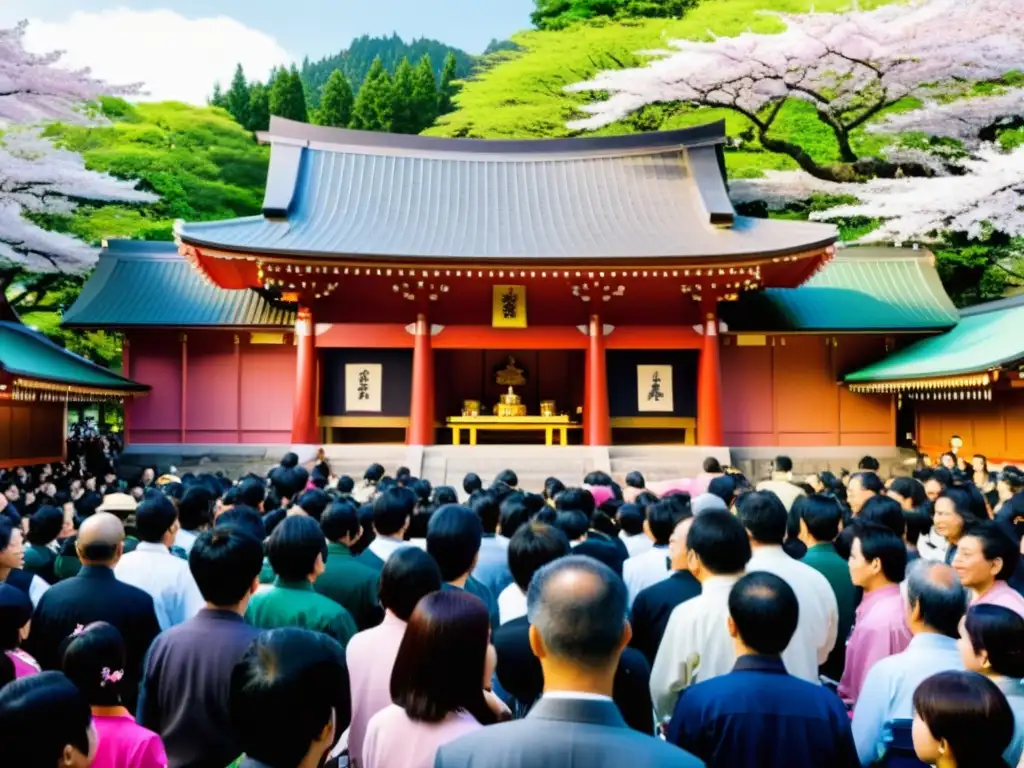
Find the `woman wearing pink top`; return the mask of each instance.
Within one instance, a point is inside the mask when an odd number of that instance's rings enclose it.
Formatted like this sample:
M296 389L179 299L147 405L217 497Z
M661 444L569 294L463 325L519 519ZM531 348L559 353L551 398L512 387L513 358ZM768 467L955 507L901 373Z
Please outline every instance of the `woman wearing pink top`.
M1024 597L1007 584L1007 579L1014 573L1020 560L1020 551L1018 546L998 524L992 521L984 521L971 527L960 540L952 565L957 572L964 586L969 588L974 596L972 605L986 604L1002 606L1014 611L1024 618Z
M61 656L64 673L84 695L90 705L99 742L92 768L167 768L167 758L160 736L138 725L133 717L121 703L121 684L124 676L125 650L123 639L116 628L106 622L96 622L84 627L79 627L63 644Z
M438 747L510 715L508 710L489 690L497 660L495 648L490 644L490 626L487 609L478 598L461 590L448 590L429 594L420 601L409 620L395 663L391 678L391 695L394 703L377 713L369 722L362 749L362 768L432 768Z
M34 658L20 649L20 645L28 635L33 606L31 600L25 592L7 584L0 584L0 648L13 663L15 680L40 672L40 668Z

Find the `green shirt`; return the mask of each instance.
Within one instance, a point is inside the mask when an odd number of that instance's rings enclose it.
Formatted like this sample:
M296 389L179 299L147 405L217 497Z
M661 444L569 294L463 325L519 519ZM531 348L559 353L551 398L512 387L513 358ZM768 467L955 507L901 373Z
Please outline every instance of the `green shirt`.
M263 564L259 576L259 580L260 584L273 584L276 577L268 558L264 558Z
M299 627L322 632L336 639L344 646L358 630L352 615L338 603L317 593L309 581L293 582L283 581L279 576L270 590L258 593L251 598L245 617L253 625L262 629L270 629L286 627Z
M354 617L359 629L367 629L379 623L382 616L378 603L378 585L381 574L371 567L358 560L344 544L329 542L325 572L320 575L314 585L315 591L329 598L344 607Z
M830 584L837 599L838 611L838 632L836 644L825 663L821 668L822 673L833 680L838 681L842 674L845 662L846 643L852 628L856 606L856 597L855 588L851 581L848 564L836 551L831 542L815 544L809 548L802 561L822 574Z
M54 572L56 553L49 546L32 544L24 550L24 561L23 570L39 576L48 583L52 584L57 582Z

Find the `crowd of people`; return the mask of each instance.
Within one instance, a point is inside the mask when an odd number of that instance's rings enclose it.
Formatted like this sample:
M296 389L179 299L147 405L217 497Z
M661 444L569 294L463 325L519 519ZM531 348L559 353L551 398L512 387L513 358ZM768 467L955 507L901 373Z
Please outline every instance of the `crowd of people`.
M507 469L489 483L470 473L458 490L372 464L361 478L335 477L322 455L309 469L290 453L266 477L144 472L130 484L116 476L117 444L97 434L84 434L67 464L0 471L0 740L3 764L25 768L308 768L508 768L523 766L804 766L933 765L980 768L1024 765L1024 569L1019 568L1024 530L1024 475L1012 466L992 474L982 456L966 467L953 453L913 476L882 478L878 462L866 456L855 473L794 478L790 459L778 456L771 476L757 483L709 458L698 476L656 494L635 471L620 485L604 472L592 472L574 486L549 477L541 494L521 490L515 472Z

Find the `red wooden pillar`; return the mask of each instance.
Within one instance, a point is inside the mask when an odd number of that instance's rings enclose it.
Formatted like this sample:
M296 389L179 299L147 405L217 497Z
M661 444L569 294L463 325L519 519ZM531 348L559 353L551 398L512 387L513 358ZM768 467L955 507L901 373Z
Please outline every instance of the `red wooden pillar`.
M407 444L414 446L426 446L434 444L434 404L435 400L433 354L431 340L431 328L426 315L421 313L417 317L414 332L414 340L410 418L407 440Z
M123 441L126 446L131 440L130 430L131 426L130 419L131 410L133 406L133 398L129 396L122 397L123 423ZM122 375L126 378L131 378L130 365L130 342L129 337L125 335L122 341Z
M315 328L312 313L308 308L300 307L297 314L295 324L296 346L296 381L293 406L293 418L291 440L293 444L314 444L320 442L316 420L316 365Z
M597 314L590 316L589 331L589 339L586 370L585 401L585 439L588 446L607 446L611 443L605 347L603 325Z
M702 320L704 326L701 352L698 365L697 400L697 420L698 444L706 446L721 446L724 442L722 422L721 391L722 393L717 308L717 301L713 299L703 307Z

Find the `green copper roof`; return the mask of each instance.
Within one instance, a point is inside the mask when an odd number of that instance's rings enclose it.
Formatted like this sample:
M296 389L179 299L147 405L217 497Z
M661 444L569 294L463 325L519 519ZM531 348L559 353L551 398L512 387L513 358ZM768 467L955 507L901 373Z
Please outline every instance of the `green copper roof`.
M978 306L964 311L958 325L947 333L919 341L890 355L884 359L848 375L845 379L847 383L880 382L945 377L984 372L1017 360L1024 359L1024 296Z
M841 249L833 260L800 288L772 289L745 295L736 303L720 305L721 314L731 331L912 331L945 330L957 324L958 312L942 286L934 265L934 257L928 252L909 249L863 247Z
M41 334L19 323L11 322L0 322L0 368L13 376L39 381L100 390L132 392L148 391L148 386L136 383L58 346Z
M174 243L111 240L101 255L97 267L73 306L65 312L62 324L66 327L98 328L161 327L281 328L294 326L295 312L275 305L254 290L224 290L205 281L178 252Z

